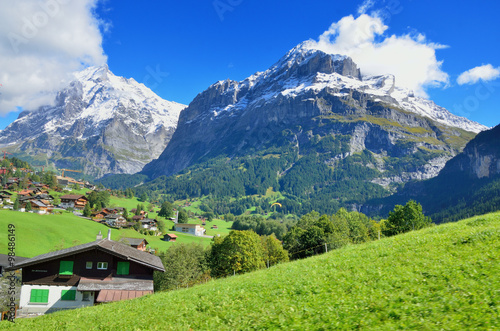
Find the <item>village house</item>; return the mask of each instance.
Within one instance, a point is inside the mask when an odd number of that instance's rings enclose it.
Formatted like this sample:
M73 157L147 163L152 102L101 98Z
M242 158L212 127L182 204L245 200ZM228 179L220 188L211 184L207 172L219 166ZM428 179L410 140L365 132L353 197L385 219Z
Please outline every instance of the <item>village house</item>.
M139 215L146 217L147 216L147 212L143 210L142 209L139 213ZM135 214L137 210L136 208L132 208L130 212Z
M40 200L32 199L29 201L31 204L32 210L34 213L43 214L47 214L52 212L53 208L53 206L46 201L45 202Z
M10 204L14 202L11 200L12 194L10 192L3 190L1 191L0 192L0 202L4 204Z
M134 215L132 218L133 221L136 222L141 221L147 218L143 215Z
M149 244L147 240L143 238L124 238L119 241L130 246L134 248L142 251L146 251L147 245Z
M164 241L172 242L176 242L176 240L178 237L174 234L165 234L163 238L161 239Z
M83 195L64 195L60 197L61 202L60 205L63 209L71 208L83 210L85 206L88 202L88 198Z
M77 185L81 188L85 187L85 183L74 179L70 177L55 176L59 185L68 187L76 184Z
M42 201L47 201L51 203L53 202L54 198L52 195L45 193L39 193L41 194L37 194L32 198Z
M107 239L100 238L96 241L57 251L44 254L16 263L14 267L6 270L22 269L22 283L18 316L22 317L26 316L43 314L61 310L78 308L107 302L124 300L139 297L154 292L153 271L165 272L164 267L159 257L111 240L109 230Z
M127 221L122 215L118 214L110 214L105 216L106 224L107 222L108 226L119 228L122 227L126 227L127 225Z
M201 225L197 224L186 224L178 223L176 224L175 225L175 231L190 234L196 236L200 236L204 235L206 231Z
M157 225L156 220L152 219L142 219L144 220L140 220L141 224L141 228L143 228L149 230L156 231L158 230L158 226Z

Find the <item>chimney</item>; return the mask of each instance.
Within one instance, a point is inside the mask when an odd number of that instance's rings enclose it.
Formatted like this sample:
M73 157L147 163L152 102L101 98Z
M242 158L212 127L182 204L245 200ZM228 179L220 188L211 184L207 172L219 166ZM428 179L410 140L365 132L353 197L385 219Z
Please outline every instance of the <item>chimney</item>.
M96 237L96 240L100 240L104 238L103 237L101 232L100 230Z
M111 240L111 229L108 229L108 233L107 238L109 240Z

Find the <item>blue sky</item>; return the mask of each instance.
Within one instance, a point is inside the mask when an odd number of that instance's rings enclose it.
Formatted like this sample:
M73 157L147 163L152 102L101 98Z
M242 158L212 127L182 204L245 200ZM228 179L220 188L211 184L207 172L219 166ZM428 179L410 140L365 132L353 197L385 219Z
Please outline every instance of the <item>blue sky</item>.
M344 1L274 1L225 0L191 1L149 1L109 0L105 1L87 0L90 4L97 2L93 17L99 17L100 40L94 34L85 40L95 40L95 49L100 47L110 69L118 76L132 77L148 86L165 99L187 104L199 93L218 80L226 79L241 80L258 71L266 70L289 50L301 42L310 39L316 40L335 23L352 14L355 20L360 14L360 5L368 5L364 12L372 17L379 16L386 27L383 33L374 36L373 42L383 43L386 38L411 35L415 41L419 34L425 36L424 45L447 45L435 48L435 60L441 62L439 73L447 75L446 81L437 82L438 87L425 86L425 91L432 100L456 114L467 117L488 126L500 124L500 80L496 74L500 66L500 28L497 22L500 5L497 1L481 0L470 2L416 0ZM17 112L11 112L0 120L0 130L17 118ZM468 70L488 64L492 65L472 72L458 84L457 77ZM103 61L98 50L90 55L94 62ZM402 52L400 58L407 55Z

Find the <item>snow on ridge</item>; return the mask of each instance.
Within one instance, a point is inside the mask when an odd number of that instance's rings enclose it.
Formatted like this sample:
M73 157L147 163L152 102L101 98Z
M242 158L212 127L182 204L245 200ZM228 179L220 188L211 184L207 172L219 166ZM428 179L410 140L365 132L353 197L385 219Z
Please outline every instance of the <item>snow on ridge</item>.
M323 51L308 47L310 43L304 42L296 47L269 69L263 72L258 72L242 81L236 82L225 91L233 93L243 89L254 90L261 85L272 85L271 81L279 81L280 89L271 90L267 89L260 91L260 95L250 102L251 105L269 102L280 94L285 97L294 97L312 90L317 93L326 88L340 91L334 94L342 97L344 93L340 90L349 89L356 90L375 96L374 101L380 102L390 100L405 110L430 119L447 126L459 128L468 131L478 133L489 128L485 126L465 118L453 114L444 108L437 105L432 101L414 95L413 90L397 87L394 75L364 76L361 80L336 73L317 73L313 76L306 77L299 79L293 77L280 81L281 75L277 77L272 75L282 70L290 68L293 63L306 61L317 53ZM212 116L216 117L225 114L230 115L235 111L243 109L250 104L244 95L243 98L221 109L217 107L211 110ZM347 56L339 55L329 55L339 60L347 58ZM217 83L222 84L228 80Z
M101 67L91 67L75 74L78 80L83 86L83 99L87 106L78 118L83 119L87 118L96 123L109 120L113 118L120 112L120 108L124 107L138 110L142 112L147 111L141 116L151 117L152 125L149 126L148 133L154 132L163 125L167 127L173 127L177 125L178 118L180 113L186 106L175 102L165 100L161 98L143 84L138 82L132 78L128 79L114 75L106 66Z

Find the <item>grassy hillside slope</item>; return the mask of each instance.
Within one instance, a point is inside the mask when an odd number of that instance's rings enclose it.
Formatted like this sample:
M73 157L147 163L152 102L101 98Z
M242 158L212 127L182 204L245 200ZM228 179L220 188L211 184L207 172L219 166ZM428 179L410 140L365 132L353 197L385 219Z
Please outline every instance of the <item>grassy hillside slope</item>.
M195 330L284 329L296 330L311 329L414 329L423 330L498 329L500 325L499 309L500 297L500 212L455 223L443 225L370 243L348 247L308 259L276 266L269 269L216 281L189 289L152 295L134 300L63 312L32 319L17 320L15 325L6 322L0 323L0 328L15 328L21 330L144 330L158 329Z

